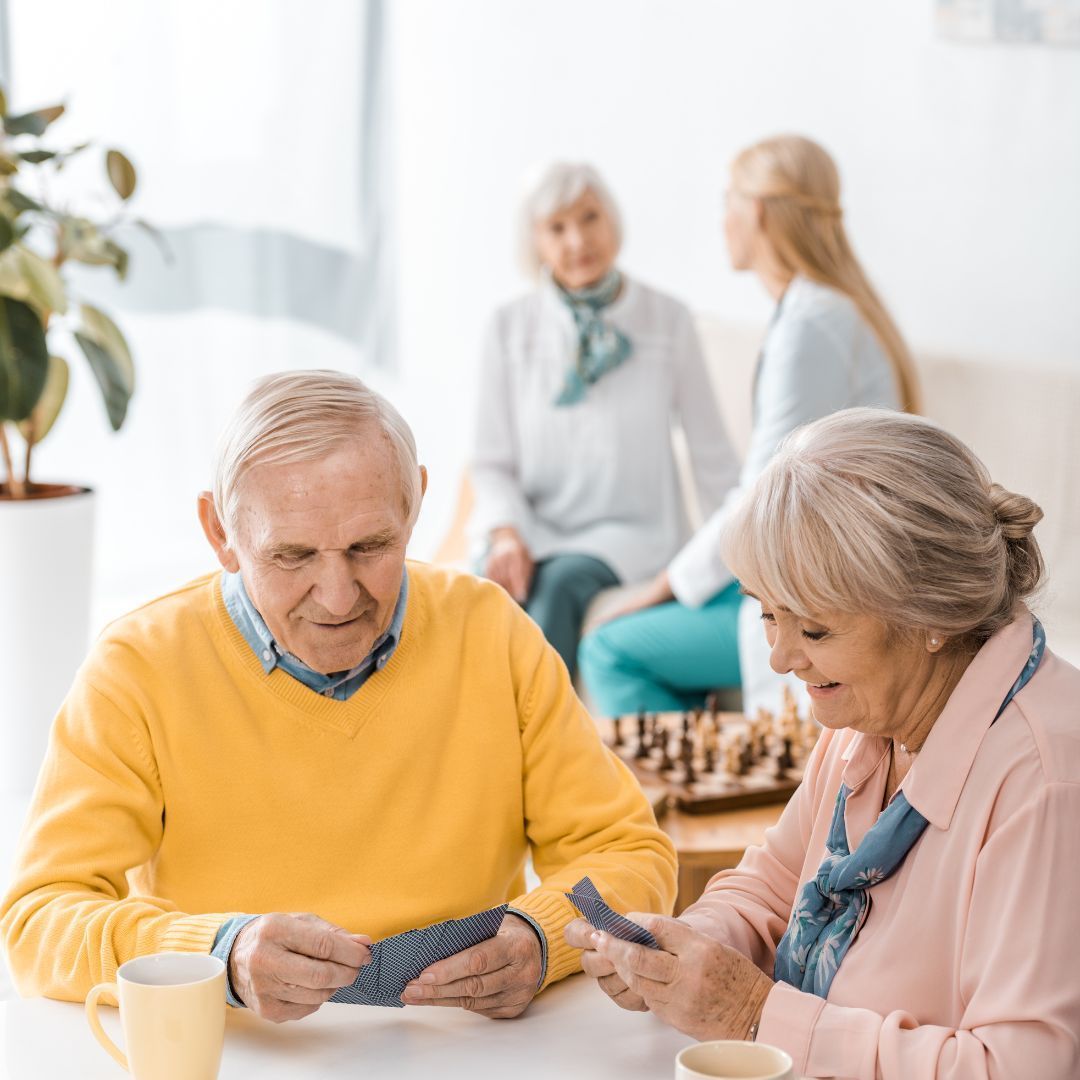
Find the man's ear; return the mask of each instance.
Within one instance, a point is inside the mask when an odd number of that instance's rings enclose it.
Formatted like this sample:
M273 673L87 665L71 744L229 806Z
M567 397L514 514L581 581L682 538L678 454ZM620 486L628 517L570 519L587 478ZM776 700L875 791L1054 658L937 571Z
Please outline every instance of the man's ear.
M428 484L428 473L425 465L420 465L419 467L421 482L421 499L425 495Z
M215 508L212 493L204 490L198 497L198 516L204 533L223 568L232 573L239 572L239 563L233 550L229 544L227 535Z

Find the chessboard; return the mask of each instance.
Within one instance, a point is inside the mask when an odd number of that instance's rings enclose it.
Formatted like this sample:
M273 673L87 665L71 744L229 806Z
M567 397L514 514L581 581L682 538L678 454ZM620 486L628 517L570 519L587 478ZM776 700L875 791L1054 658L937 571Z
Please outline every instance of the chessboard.
M677 809L695 815L788 801L801 782L804 764L817 739L819 729L812 717L800 718L794 698L787 692L779 716L762 709L752 718L740 714L719 712L711 700L705 708L682 713L640 713L635 717L613 717L605 739L610 747L629 766L645 789L663 786Z

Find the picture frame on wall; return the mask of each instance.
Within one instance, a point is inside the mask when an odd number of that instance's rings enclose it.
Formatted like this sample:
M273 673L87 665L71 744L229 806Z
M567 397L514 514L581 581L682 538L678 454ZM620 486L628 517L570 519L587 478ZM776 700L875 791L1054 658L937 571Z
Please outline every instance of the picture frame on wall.
M939 37L957 41L1041 44L1059 46L1080 46L1080 0L935 0L935 26Z

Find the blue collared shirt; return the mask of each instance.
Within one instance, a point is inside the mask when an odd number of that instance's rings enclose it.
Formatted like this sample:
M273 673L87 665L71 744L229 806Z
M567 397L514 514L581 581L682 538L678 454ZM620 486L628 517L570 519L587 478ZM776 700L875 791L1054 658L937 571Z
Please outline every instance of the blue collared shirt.
M408 588L408 570L403 570L401 588L390 626L374 643L368 655L351 671L326 674L316 672L301 660L279 646L249 596L239 573L223 573L221 586L224 603L231 618L259 659L266 674L278 667L316 693L342 701L347 700L376 672L382 669L393 654L400 640L407 602Z

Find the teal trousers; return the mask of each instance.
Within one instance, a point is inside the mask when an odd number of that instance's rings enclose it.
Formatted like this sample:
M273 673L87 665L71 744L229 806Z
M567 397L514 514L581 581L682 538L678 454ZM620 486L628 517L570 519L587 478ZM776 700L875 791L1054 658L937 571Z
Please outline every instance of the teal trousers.
M738 615L742 599L735 582L700 608L691 608L675 602L655 606L602 625L583 639L578 652L581 675L601 715L615 716L647 711L680 711L702 705L709 690L740 686L738 651Z
M562 657L572 677L576 675L578 651L583 620L589 603L600 590L619 585L619 577L601 559L581 554L560 554L536 563L529 594L523 607L543 631L546 639Z

